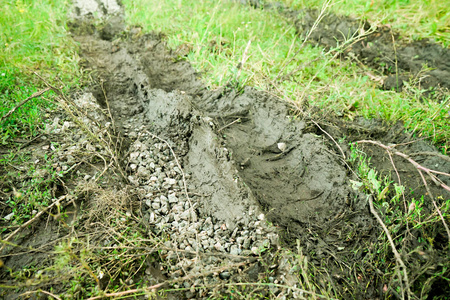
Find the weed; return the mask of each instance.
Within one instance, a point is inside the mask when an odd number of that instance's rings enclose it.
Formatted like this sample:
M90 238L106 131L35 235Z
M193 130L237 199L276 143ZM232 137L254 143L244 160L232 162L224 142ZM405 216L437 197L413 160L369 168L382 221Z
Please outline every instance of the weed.
M52 1L45 0L33 1L17 1L1 0L2 13L0 17L0 103L0 116L3 116L20 102L35 92L42 85L31 72L36 71L51 78L60 78L68 87L76 83L75 78L79 77L78 62L74 44L67 35L64 17L67 13L68 1L64 0ZM52 107L51 102L42 98L33 100L21 107L12 115L5 120L1 120L0 127L0 142L5 145L18 138L24 138L36 136L39 130L43 128L45 116L45 110Z

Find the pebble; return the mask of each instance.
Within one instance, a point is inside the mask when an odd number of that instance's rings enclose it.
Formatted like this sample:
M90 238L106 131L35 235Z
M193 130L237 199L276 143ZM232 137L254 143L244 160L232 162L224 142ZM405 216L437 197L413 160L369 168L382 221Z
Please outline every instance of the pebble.
M223 271L225 272L221 272L219 275L219 277L223 280L227 280L231 277L231 273L227 271Z
M233 255L238 255L242 252L241 251L237 245L232 245L230 248L230 254Z

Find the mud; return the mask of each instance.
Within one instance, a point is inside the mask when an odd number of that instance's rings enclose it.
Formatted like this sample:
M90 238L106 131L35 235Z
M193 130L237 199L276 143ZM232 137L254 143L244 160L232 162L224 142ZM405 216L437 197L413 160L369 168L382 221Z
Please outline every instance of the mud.
M304 132L306 123L289 116L289 106L251 88L246 88L242 94L223 90L209 92L204 89L189 64L184 61L177 61L159 37L150 35L137 39L133 39L113 47L109 41L101 41L92 36L75 37L81 44L86 63L99 73L99 81L103 81L107 99L116 118L122 126L128 124L142 131L146 129L169 140L176 145L175 149L184 157L184 167L191 176L190 189L205 196L199 208L202 213L213 216L233 228L240 222L249 222L247 214L250 206L260 203L270 220L287 229L291 240L298 238L303 230L301 224L318 223L323 227L343 212L354 195L347 181L347 171L338 158L323 142L323 138ZM286 145L281 151L276 145ZM105 103L104 97L99 96L100 102Z
M169 49L160 35L141 35L138 27L126 32L118 31L114 37L104 35L100 30L93 34L79 34L74 37L80 44L85 66L95 71L97 81L103 83L103 89L98 85L91 88L101 104L109 104L117 123L131 138L146 130L168 140L182 160L183 167L189 176L188 189L201 197L196 210L203 216L210 216L232 230L251 221L250 215L263 211L268 219L278 226L286 244L295 247L298 240L308 253L315 253L313 262L318 265L334 256L333 264L327 266L336 278L346 277L345 273L340 270L342 261L358 263L367 253L356 250L376 239L377 225L368 210L367 197L352 189L349 179L358 180L342 161L341 153L325 134L309 121L294 117L288 104L280 102L267 94L248 87L241 91L222 89L210 91L204 88L194 69ZM347 142L368 138L379 139L388 143L403 143L412 138L402 133L402 126L390 128L375 121L360 120L353 125L333 118L329 118L320 124L337 139L349 137L339 145L350 156ZM413 167L402 159L395 159L396 166L401 174L402 182L418 193L427 194ZM364 147L373 158L372 165L383 175L392 175L393 169L383 151L375 147ZM450 165L438 158L426 155L422 164L448 173ZM398 149L407 153L437 150L421 141ZM362 42L352 46L352 52L369 53ZM326 27L321 27L311 38L320 43L333 39L321 38L320 31ZM421 60L409 67L398 64L407 71L418 70ZM449 197L437 187L431 187L435 196ZM370 287L372 294L377 294L381 287L379 282ZM364 287L358 285L353 295L363 295ZM442 229L435 233L439 240L445 237ZM314 20L311 12L304 20ZM302 29L307 27L308 21L303 21ZM354 23L344 23L350 27L354 29ZM342 239L356 233L352 239ZM448 82L439 81L444 88ZM423 86L432 81L421 81ZM433 73L439 80L443 77ZM331 23L326 18L323 24ZM403 53L399 47L396 53ZM412 240L421 238L415 235Z
M142 134L149 132L167 141L179 158L186 176L187 190L195 198L194 209L203 218L209 217L231 233L235 228L243 228L256 223L255 216L263 213L282 237L283 245L290 247L294 252L305 251L314 266L325 268L328 274L319 274L325 289L328 281L344 295L359 298L383 297L383 274L379 269L371 268L361 271L364 275L355 275L350 267L356 265L365 259L370 259L380 233L379 226L369 211L367 197L353 187L350 180L358 180L343 160L340 150L332 140L309 119L296 116L289 105L251 87L239 91L225 88L214 90L206 89L195 70L166 46L164 37L154 34L142 34L140 28L125 29L120 10L115 10L116 15L107 18L99 25L95 26L84 18L71 24L72 37L79 43L83 67L92 74L94 82L85 88L84 92L91 93L104 108L111 110L115 126L127 139L122 153L128 153L127 145L137 142ZM361 119L348 123L332 116L321 116L318 122L337 142L348 158L351 154L347 142L371 138L386 143L406 144L397 149L410 155L417 154L418 161L424 166L450 173L450 162L424 152L436 153L436 149L423 141L411 143L412 138L404 133L401 124L390 128L381 122ZM420 238L430 238L442 246L433 254L432 266L445 271L446 240L444 228L436 226L436 231L425 237L423 232L413 231L408 242L414 250ZM413 166L397 157L394 161L403 183L416 194L425 195L427 191ZM397 180L392 165L382 149L372 146L363 147L372 158L371 164L382 174ZM324 38L319 32L325 30L325 25L310 37L315 41L333 48L332 38ZM409 265L418 260L417 277L422 280L424 255L409 256ZM430 188L436 199L448 199L450 195L434 185ZM305 31L314 17L314 12L307 12L298 30ZM336 19L343 25L327 32L342 31L345 26L355 31L355 23ZM352 45L353 53L368 53L367 46ZM77 15L90 16L89 5L77 9ZM278 246L276 241L269 241L261 246ZM441 282L435 279L434 289L442 288ZM435 210L429 202L424 208L430 212ZM406 72L414 71L411 66L402 66ZM321 24L331 24L333 19L325 19ZM450 185L449 177L441 176L443 181ZM445 87L448 82L438 81L438 85ZM420 81L424 87L429 81ZM346 288L350 286L354 289L349 292ZM374 35L373 44L378 44ZM397 53L404 53L398 47Z

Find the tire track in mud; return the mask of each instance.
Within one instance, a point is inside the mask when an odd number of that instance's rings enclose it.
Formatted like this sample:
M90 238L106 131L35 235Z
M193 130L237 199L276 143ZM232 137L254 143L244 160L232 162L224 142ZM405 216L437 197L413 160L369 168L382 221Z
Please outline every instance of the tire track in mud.
M316 226L325 231L349 207L350 199L358 197L351 189L347 179L347 171L332 149L325 145L322 137L305 132L306 123L289 117L289 106L251 88L246 88L241 95L232 90L206 91L191 66L186 61L177 61L158 36L151 35L135 38L129 37L123 42L113 45L112 41L99 39L96 35L79 35L74 38L80 43L85 64L98 73L98 80L104 82L104 89L117 124L140 131L145 128L177 145L176 149L183 157L185 171L190 174L189 189L206 196L199 205L199 211L223 222L232 230L240 223L247 224L252 221L248 213L249 209L260 204L271 221L289 230L288 239L293 241L301 236L305 226ZM105 103L103 91L97 87L93 93L101 103ZM272 148L280 144L285 145L286 149ZM107 28L124 28L118 24ZM99 37L106 36L100 32Z
M307 253L315 252L313 263L319 265L326 259L334 262L327 267L335 278L346 278L348 274L340 269L340 262L357 263L370 253L360 251L362 246L376 240L379 231L369 211L365 196L351 188L349 179L354 179L341 160L341 154L313 124L290 116L290 106L248 86L240 92L227 89L208 91L203 85L197 74L188 62L178 59L166 46L162 37L154 34L142 35L139 28L126 29L120 14L109 18L97 28L84 19L74 22L71 26L75 40L79 42L84 66L91 71L99 84L87 88L103 106L108 100L116 124L132 143L140 138L142 132L148 131L168 141L181 159L182 166L188 177L188 190L193 196L195 208L201 218L212 217L214 223L223 225L222 230L233 239L244 238L243 232L252 237L249 245L237 242L235 250L246 250L256 247L277 246L278 242L273 233L273 228L267 227L261 214L280 228L279 232L288 245L295 246L298 239ZM333 125L324 128L336 137L349 136L350 140L361 139L365 130L368 137L377 130L372 122L361 120L351 124L339 124L337 131ZM403 134L386 135L389 129L381 128L378 136L392 142L409 140ZM358 285L352 295L364 295L367 291L366 285ZM378 282L370 287L370 295L378 295L382 283ZM384 163L385 159L376 149L373 154ZM378 276L373 269L368 276ZM229 244L224 251L233 252ZM341 144L348 155L346 145ZM175 226L173 221L167 226ZM352 126L359 126L355 131Z

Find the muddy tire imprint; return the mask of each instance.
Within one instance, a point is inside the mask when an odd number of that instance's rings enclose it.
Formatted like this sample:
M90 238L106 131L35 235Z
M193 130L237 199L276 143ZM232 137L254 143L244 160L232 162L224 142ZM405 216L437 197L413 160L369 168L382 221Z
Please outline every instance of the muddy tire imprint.
M238 91L227 88L208 90L190 64L180 59L167 46L163 37L156 34L143 34L140 27L127 28L123 19L123 9L114 1L74 1L73 21L69 24L74 40L79 42L83 68L91 72L94 82L85 88L79 99L89 99L111 110L114 124L126 139L121 159L127 174L127 184L140 201L143 220L154 234L167 233L172 237L164 243L165 249L181 249L190 258L198 252L223 254L228 260L217 259L201 260L197 264L177 268L193 271L213 265L228 264L242 257L256 255L266 249L279 249L280 243L296 252L303 251L309 256L311 264L325 268L333 280L336 290L347 296L363 298L383 297L383 278L376 269L365 270L365 277L359 282L345 266L358 264L371 255L372 247L379 237L380 230L368 208L367 196L352 187L350 180L359 180L344 163L341 151L312 121L294 116L291 105L279 101L267 93L248 87ZM316 122L336 139L347 137L339 142L347 157L350 153L348 142L372 137L386 143L407 143L398 149L408 153L437 151L424 142L409 144L411 137L403 133L401 125L388 128L381 122L358 119L351 123L332 117L324 117ZM399 158L395 163L403 177L403 183L414 188L416 193L426 193L412 167ZM366 150L373 158L373 164L383 174L392 175L393 171L383 150L367 145ZM282 284L293 286L297 283L287 263L280 262L275 274ZM444 162L437 157L423 155L421 163L430 168L438 166L442 172L450 172L450 162ZM264 272L262 265L254 264L244 280L258 281L258 271ZM444 247L435 254L432 265L441 268L446 251ZM235 278L238 272L229 271L219 273L220 280ZM298 28L306 28L315 15L310 11ZM164 250L166 255L182 265L190 259L176 261L178 253ZM436 187L431 187L434 195L446 199L450 196ZM417 260L423 264L423 256L409 256L407 263L411 265ZM436 243L445 240L442 229L435 231ZM421 234L414 231L408 242L414 245ZM312 39L318 42L324 40L318 32ZM343 21L352 31L356 24ZM434 287L441 288L442 283L436 278ZM354 45L351 51L367 51ZM350 293L346 290L348 285L355 287ZM449 185L449 178L439 177ZM346 284L341 278L352 278ZM194 296L188 292L184 296L188 298ZM161 275L159 282L167 279Z

